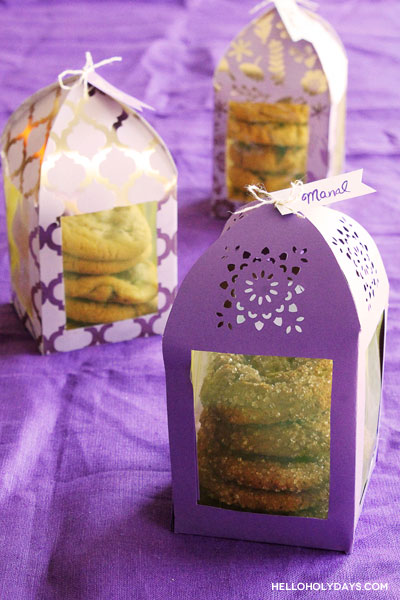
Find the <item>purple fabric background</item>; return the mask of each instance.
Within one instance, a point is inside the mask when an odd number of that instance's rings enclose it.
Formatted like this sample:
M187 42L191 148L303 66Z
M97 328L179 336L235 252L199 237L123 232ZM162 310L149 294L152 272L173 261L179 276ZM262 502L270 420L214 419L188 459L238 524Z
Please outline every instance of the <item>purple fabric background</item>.
M397 0L321 0L320 12L340 32L350 58L347 141L347 170L365 168L364 180L378 190L376 195L340 204L340 208L358 220L376 237L392 284L379 463L372 479L358 528L354 553L350 556L330 552L172 534L170 530L171 491L163 367L160 336L47 357L38 355L35 345L11 309L4 205L1 200L0 247L0 600L61 599L110 600L216 598L223 600L340 597L338 592L271 591L271 582L388 582L388 592L344 592L344 598L399 598L399 462L400 432L398 399L400 319L399 211L400 101L400 6ZM208 201L211 185L212 69L228 41L248 19L249 0L135 2L0 0L0 129L11 112L30 94L53 81L61 70L82 66L85 50L91 49L95 61L117 54L124 57L123 64L104 67L100 73L115 84L158 108L157 113L145 115L168 143L179 168L179 253L180 279L221 230L223 224L208 217Z

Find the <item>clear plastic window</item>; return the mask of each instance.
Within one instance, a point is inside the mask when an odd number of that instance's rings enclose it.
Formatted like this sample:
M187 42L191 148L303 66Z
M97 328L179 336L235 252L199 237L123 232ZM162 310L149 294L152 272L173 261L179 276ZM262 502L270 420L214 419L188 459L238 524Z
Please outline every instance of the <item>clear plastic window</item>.
M199 483L199 503L235 510L320 518L327 518L329 501L330 456L330 420L332 373L332 360L268 356L263 356L193 351L191 372L194 395Z
M291 182L295 180L306 181L309 134L309 106L305 104L294 104L283 102L273 104L229 101L226 149L226 178L228 198L239 201L249 201L245 186L252 184L262 185L270 192L290 187Z
M365 413L364 440L364 447L362 485L362 496L369 476L371 464L376 448L382 385L382 369L384 317L382 316L367 350L366 361L366 390Z
M115 208L99 212L61 217L64 282L65 288L66 328L71 329L95 324L110 323L157 312L158 308L158 285L156 243L156 219L157 203L151 202L146 204Z

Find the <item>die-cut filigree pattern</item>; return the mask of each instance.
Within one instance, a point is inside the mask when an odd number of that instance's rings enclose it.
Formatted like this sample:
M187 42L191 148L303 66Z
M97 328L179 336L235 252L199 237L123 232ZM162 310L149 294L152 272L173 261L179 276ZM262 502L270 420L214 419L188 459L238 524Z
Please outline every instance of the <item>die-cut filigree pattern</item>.
M306 289L297 280L302 268L308 261L306 248L300 250L293 246L290 252L285 251L273 256L266 245L259 253L253 254L248 250L243 250L239 245L231 250L226 245L225 253L221 258L226 261L227 278L220 283L220 287L227 292L221 310L216 312L218 329L226 325L231 330L235 327L248 321L252 323L257 331L262 331L265 325L271 324L281 328L287 335L293 332L302 333L303 318L299 304L300 296ZM281 273L285 273L285 278L282 282ZM238 295L245 299L239 300Z

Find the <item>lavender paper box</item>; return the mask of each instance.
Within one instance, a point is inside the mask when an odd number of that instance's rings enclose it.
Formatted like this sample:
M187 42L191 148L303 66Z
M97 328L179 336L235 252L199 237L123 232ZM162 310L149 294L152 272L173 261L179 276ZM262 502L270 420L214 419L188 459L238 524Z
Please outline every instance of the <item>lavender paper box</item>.
M229 220L221 236L194 265L181 286L166 327L164 340L175 532L323 548L352 552L355 529L375 461L379 420L388 290L387 276L375 243L362 226L341 212L320 206L303 219L293 214L282 216L272 205L264 205L248 211L234 214ZM284 510L275 504L268 510L270 499L285 502L309 499L310 490L283 487L278 476L278 487L254 494L249 483L236 469L249 464L245 446L237 446L238 435L252 428L266 433L251 443L270 444L269 435L280 458L261 457L287 467L288 459L298 465L299 456L285 457L285 447L274 439L274 428L288 425L286 411L291 410L290 402L296 402L296 391L286 404L276 400L283 417L277 418L276 408L264 405L263 413L249 410L252 423L241 423L250 393L238 394L238 383L229 379L236 368L237 378L247 377L241 365L246 360L246 367L271 360L286 363L295 360L301 365L322 366L328 374L329 393L321 393L320 402L328 400L328 410L321 412L315 409L319 383L312 394L305 393L305 406L297 401L297 428L311 420L314 424L302 444L307 444L323 421L323 430L329 429L314 460L323 460L327 471L322 489L328 493L318 510ZM226 371L217 395L212 393L213 361L221 362ZM215 478L204 479L204 460L212 470ZM274 418L278 423L260 424L260 415ZM288 431L293 431L293 411ZM286 439L289 449L292 443L288 434ZM209 434L213 426L218 434ZM316 411L316 418L306 413Z
M2 150L11 268L12 300L19 316L37 342L42 353L73 350L100 343L122 341L153 333L162 333L175 293L177 277L176 235L177 231L176 168L164 142L140 114L141 103L121 92L94 72L89 75L88 95L76 76L66 80L69 89L63 89L56 83L38 92L24 102L10 117L2 136ZM129 304L130 300L111 291L113 283L122 288L127 275L132 278L129 292L137 292L137 265L130 255L125 253L122 260L104 262L101 253L103 244L98 245L99 255L80 260L78 266L66 267L61 225L64 219L79 219L93 213L99 219L114 220L113 211L122 211L121 216L138 210L151 236L139 272L141 276L144 264L151 274L155 294L150 304ZM77 323L69 319L66 286L67 282L75 296L81 293L75 290L78 284L86 295L82 300L69 300L70 306L86 309L92 307L99 312L99 316L79 317ZM92 281L98 282L97 288L84 291L84 285L94 287ZM135 302L145 297L140 289ZM116 309L115 319L110 311Z

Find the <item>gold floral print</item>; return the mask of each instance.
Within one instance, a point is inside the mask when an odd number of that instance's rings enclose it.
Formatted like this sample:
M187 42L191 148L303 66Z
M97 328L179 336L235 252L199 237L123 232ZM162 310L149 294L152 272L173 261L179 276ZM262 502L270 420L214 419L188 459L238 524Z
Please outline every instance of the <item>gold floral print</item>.
M261 60L261 55L253 63L247 62L242 63L239 68L246 76L253 79L257 81L262 81L264 78L264 73L263 69L258 65Z
M225 57L223 57L220 61L217 67L217 71L220 72L229 72L229 64Z
M231 50L228 52L228 56L232 56L236 58L237 62L241 62L245 56L253 56L253 51L251 50L251 46L250 42L244 41L241 37L237 41L233 41L231 46Z
M283 39L289 39L289 36L285 27L282 21L279 21L276 26L277 29L280 30L280 37Z
M311 45L307 45L303 51L296 45L294 45L289 48L289 53L293 58L295 62L300 63L304 63L306 67L310 69L314 67L317 57Z
M283 48L283 43L279 40L272 39L268 44L269 52L269 64L268 69L271 74L271 78L275 84L282 84L285 78L285 68Z
M321 69L316 69L314 70L310 70L306 72L301 81L302 86L304 91L311 95L315 95L325 93L328 87L326 77L324 73Z
M268 38L270 34L272 27L273 13L269 13L256 22L254 29L254 34L261 40L262 44L266 44Z

